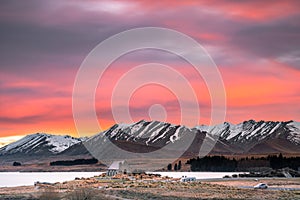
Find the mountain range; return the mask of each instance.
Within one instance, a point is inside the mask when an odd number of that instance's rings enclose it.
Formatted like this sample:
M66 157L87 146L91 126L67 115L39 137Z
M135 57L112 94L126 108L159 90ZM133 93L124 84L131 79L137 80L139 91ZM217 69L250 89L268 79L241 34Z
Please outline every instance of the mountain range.
M88 138L76 138L69 136L52 135L43 133L39 133L28 135L17 141L0 148L0 164L14 160L17 158L23 160L33 160L54 159L78 157L91 157L90 152L97 157L98 152L91 152L91 149L101 146L105 147L101 151L101 156L112 156L112 150L104 146L113 143L124 150L136 153L149 153L161 149L165 146L170 147L174 144L174 148L165 149L172 151L181 147L175 145L177 142L180 146L190 135L194 135L193 140L186 143L188 148L184 149L184 156L190 157L197 156L200 149L205 139L206 139L214 145L209 154L230 155L269 154L275 153L294 154L300 155L300 122L292 121L280 122L276 121L258 121L250 120L237 124L233 124L226 122L213 126L201 125L191 128L181 125L174 125L169 123L156 121L146 121L142 120L132 124L116 124L107 130L97 134Z

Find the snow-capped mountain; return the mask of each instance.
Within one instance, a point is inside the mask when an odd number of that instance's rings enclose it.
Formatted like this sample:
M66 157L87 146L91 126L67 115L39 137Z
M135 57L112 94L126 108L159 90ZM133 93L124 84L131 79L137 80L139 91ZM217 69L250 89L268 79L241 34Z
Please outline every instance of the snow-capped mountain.
M43 157L52 156L68 158L73 156L82 157L91 156L91 149L99 149L102 151L96 153L100 153L108 157L112 155L111 142L126 151L137 153L149 153L154 152L166 146L170 146L166 151L183 151L180 149L182 144L188 144L184 155L192 157L197 156L202 145L208 143L215 145L210 154L232 155L237 154L261 154L280 153L300 154L300 123L293 121L282 122L249 120L238 124L233 124L226 122L217 125L211 126L202 125L191 128L185 126L156 121L146 121L142 120L132 124L116 124L107 130L97 134L89 138L74 138L70 136L63 136L44 134L40 133L26 136L20 140L0 148L0 163L5 157L10 156L10 158L20 157L25 159L28 156ZM161 158L165 155L166 154L161 154ZM196 137L188 137L192 135Z
M162 144L162 139L164 144L168 144L180 139L184 133L195 131L208 133L211 135L218 135L220 140L223 140L233 144L236 143L243 145L251 143L258 143L266 139L277 138L283 138L296 145L300 145L300 122L290 121L284 122L262 121L257 122L253 120L245 121L236 125L226 122L225 123L212 126L203 125L192 128L185 127L187 126L173 125L165 122L153 121L146 121L142 120L133 124L116 124L109 129L95 136L103 135L112 140L117 140L146 143L144 145L151 145L159 143Z
M17 141L0 148L0 156L18 154L36 155L34 154L42 155L50 155L57 154L67 149L75 144L82 142L82 139L69 136L53 135L41 133L35 133L37 134L28 135L21 139Z
M211 134L219 136L219 143L222 143L222 145L218 144L216 148L223 146L228 152L237 153L275 153L279 152L286 153L292 152L295 153L300 152L300 123L293 121L282 122L266 121L258 121L250 120L236 125L226 122L222 124L214 126L200 126L194 127L199 130L207 132Z
M263 121L256 122L255 120L244 121L244 122L237 125L225 122L226 123L214 126L196 126L197 129L208 132L214 134L219 135L221 139L229 141L234 143L235 142L246 143L252 140L260 141L271 136L285 136L286 134L288 140L297 144L300 144L300 123L293 121L283 122Z
M165 145L169 143L173 143L181 138L183 134L192 131L190 128L183 126L177 125L173 125L169 123L156 121L146 121L142 120L138 122L133 124L117 124L113 126L109 129L101 134L105 136L111 140L123 140L131 142L136 142L144 144L148 146Z
M156 121L146 121L142 120L132 124L116 124L109 129L105 131L95 135L84 142L85 147L88 149L93 156L101 160L118 159L129 159L134 158L144 159L159 158L164 159L176 156L181 156L187 150L194 151L190 146L197 147L198 151L205 136L205 134L201 134L198 129L191 129L185 126L175 125L169 123ZM64 152L70 155L68 150Z
M97 146L101 145L105 146L108 140L125 150L137 153L147 152L151 152L170 144L178 142L191 133L196 134L191 144L186 153L189 155L197 154L203 142L215 145L210 154L252 154L287 153L295 154L300 153L300 129L299 122L291 121L284 122L262 121L255 121L253 120L245 121L239 124L233 124L226 122L212 126L201 125L193 128L189 128L185 126L175 125L163 122L153 121L146 121L142 120L132 124L116 124L109 129L88 139L86 145L93 149L97 149ZM101 150L101 156L109 146L106 146L104 151ZM107 158L111 153L107 149ZM204 141L205 136L213 136L208 138Z

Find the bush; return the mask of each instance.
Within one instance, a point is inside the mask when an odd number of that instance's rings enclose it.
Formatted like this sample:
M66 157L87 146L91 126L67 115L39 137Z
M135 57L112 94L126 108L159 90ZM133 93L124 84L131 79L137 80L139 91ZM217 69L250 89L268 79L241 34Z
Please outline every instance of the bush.
M13 162L13 166L21 166L21 163L19 162Z

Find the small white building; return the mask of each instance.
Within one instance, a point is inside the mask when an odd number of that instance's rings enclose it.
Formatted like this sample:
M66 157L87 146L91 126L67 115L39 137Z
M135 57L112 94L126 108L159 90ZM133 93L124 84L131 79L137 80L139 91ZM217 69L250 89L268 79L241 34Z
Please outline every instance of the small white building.
M114 176L114 175L122 173L122 174L127 173L129 172L129 168L128 163L124 160L120 161L113 161L113 162L110 166L107 171L107 176Z

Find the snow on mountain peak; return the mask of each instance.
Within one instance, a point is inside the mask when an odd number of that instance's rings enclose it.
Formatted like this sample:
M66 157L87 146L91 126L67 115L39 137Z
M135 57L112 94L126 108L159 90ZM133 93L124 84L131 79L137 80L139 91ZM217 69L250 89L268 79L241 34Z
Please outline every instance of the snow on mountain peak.
M48 136L46 140L48 142L49 146L53 146L54 147L49 150L55 153L57 153L61 152L65 150L71 146L80 142L81 142L81 140L77 138L74 138L70 136L52 135L53 136Z
M183 135L180 133L192 130L184 126L176 125L165 122L157 121L148 121L142 120L132 124L116 124L106 131L103 132L105 136L109 137L110 139L117 140L123 140L136 142L137 141L143 141L147 145L162 141L163 140L167 142L174 142L179 139ZM97 137L92 137L95 138Z
M70 136L54 135L39 133L28 135L19 140L1 148L0 149L0 155L12 154L21 152L31 154L40 153L42 152L48 155L60 153L61 152L76 144L86 140L89 141L96 141L98 137L100 138L106 136L113 140L122 140L132 142L137 142L144 143L147 145L160 145L169 143L173 143L178 140L186 134L197 131L208 133L208 136L218 136L220 142L228 142L228 144L237 144L241 146L245 146L245 144L255 144L265 140L275 138L286 139L290 142L296 145L300 145L300 122L290 121L286 122L258 121L250 120L237 124L233 124L225 122L221 124L209 126L203 125L196 126L192 129L181 125L175 125L164 122L154 121L146 121L142 120L132 124L116 124L109 129L101 133L88 138L75 138Z
M290 121L292 122L283 122L263 121L259 121L250 120L237 124L233 124L225 122L224 123L212 126L201 125L194 128L209 133L213 135L218 135L221 139L229 141L239 141L243 142L254 139L255 140L262 140L268 137L273 134L281 134L284 132L283 129L285 127L290 130L289 135L288 133L287 139L296 143L300 144L300 122Z
M5 151L10 151L10 150L20 146L22 146L28 142L29 141L33 139L38 135L36 134L31 134L33 135L28 135L22 138L21 139L14 142L4 147L5 149Z
M294 128L298 129L299 131L300 129L300 122L292 121L289 123L288 122L288 126Z
M32 151L36 148L38 148L42 146L45 146L50 152L55 153L59 153L65 150L71 146L82 141L82 139L69 136L65 135L66 136L58 135L52 135L44 133L37 133L35 134L27 135L19 140L5 146L0 149L0 153L5 153L12 152L10 153L23 152L28 152Z
M287 126L291 131L288 137L289 140L291 140L300 145L300 122L292 121L291 122L287 124Z

